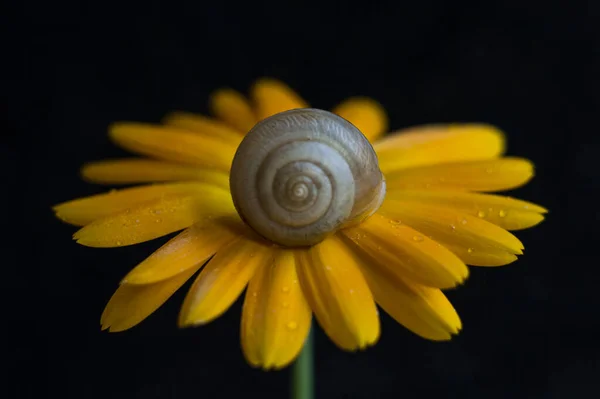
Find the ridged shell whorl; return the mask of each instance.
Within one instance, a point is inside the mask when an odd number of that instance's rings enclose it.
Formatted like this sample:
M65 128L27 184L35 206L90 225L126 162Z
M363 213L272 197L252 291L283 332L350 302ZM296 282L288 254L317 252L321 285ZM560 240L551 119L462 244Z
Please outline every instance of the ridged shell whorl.
M356 127L341 117L326 111L315 109L296 109L277 114L261 121L251 129L240 145L233 160L230 177L230 188L235 206L242 219L260 235L282 246L304 246L316 244L342 227L358 222L374 213L380 206L385 194L385 184L375 152L369 142Z

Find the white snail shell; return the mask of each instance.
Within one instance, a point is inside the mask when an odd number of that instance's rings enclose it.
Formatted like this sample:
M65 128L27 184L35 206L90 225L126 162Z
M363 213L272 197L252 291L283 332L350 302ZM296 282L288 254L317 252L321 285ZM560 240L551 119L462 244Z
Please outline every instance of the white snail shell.
M370 143L356 127L344 119L327 111L306 108L292 110L280 113L263 120L253 127L239 146L233 161L230 174L230 189L236 209L243 220L257 233L275 243L289 247L314 245L341 228L360 221L373 214L380 206L385 195L385 181L379 167L377 157Z

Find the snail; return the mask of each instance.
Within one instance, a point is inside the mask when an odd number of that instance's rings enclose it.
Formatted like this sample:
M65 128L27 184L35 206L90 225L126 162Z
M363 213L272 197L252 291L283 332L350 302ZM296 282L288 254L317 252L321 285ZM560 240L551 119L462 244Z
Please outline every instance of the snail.
M376 154L366 137L350 122L332 113L318 109L302 108L283 112L262 120L251 129L240 144L233 159L230 174L230 189L234 204L240 217L258 234L277 244L287 247L307 246L317 244L340 229L360 222L370 216L381 206L386 190L385 180L379 166Z

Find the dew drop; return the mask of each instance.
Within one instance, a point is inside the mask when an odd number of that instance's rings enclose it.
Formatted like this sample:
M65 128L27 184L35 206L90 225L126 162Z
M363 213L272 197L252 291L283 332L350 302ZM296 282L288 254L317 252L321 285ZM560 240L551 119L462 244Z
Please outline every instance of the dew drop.
M484 218L486 215L484 211L480 210L479 212L478 210L477 216L480 218Z
M455 232L456 228L457 227L453 224L451 224L450 227L453 232Z
M394 228L397 228L398 226L402 224L403 223L399 220L391 220L389 221L390 225Z
M506 216L506 211L502 210L500 210L498 214L500 218L501 217L502 218Z
M156 219L155 220L156 223L161 223L162 221L162 219L160 218L158 218Z
M413 240L416 242L420 242L424 240L423 236L419 235L415 235L414 237L413 235Z
M291 290L290 289L288 286L285 286L281 288L282 292L287 293Z
M468 219L464 218L461 220L461 224L466 225L467 224L467 220Z
M122 242L120 241L116 241L116 245L119 246L123 245L122 244Z
M296 322L292 321L289 321L286 326L288 329L293 331L294 330L298 328L298 324Z
M473 249L472 248L468 248L467 252L470 253L474 252L473 251Z

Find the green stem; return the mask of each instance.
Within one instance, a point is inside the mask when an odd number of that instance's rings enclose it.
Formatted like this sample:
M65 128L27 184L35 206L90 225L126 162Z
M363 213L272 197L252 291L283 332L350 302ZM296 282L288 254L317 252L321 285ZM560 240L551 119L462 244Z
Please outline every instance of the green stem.
M311 328L302 351L301 353L294 363L292 371L292 399L313 399L314 395L314 341L312 328Z

